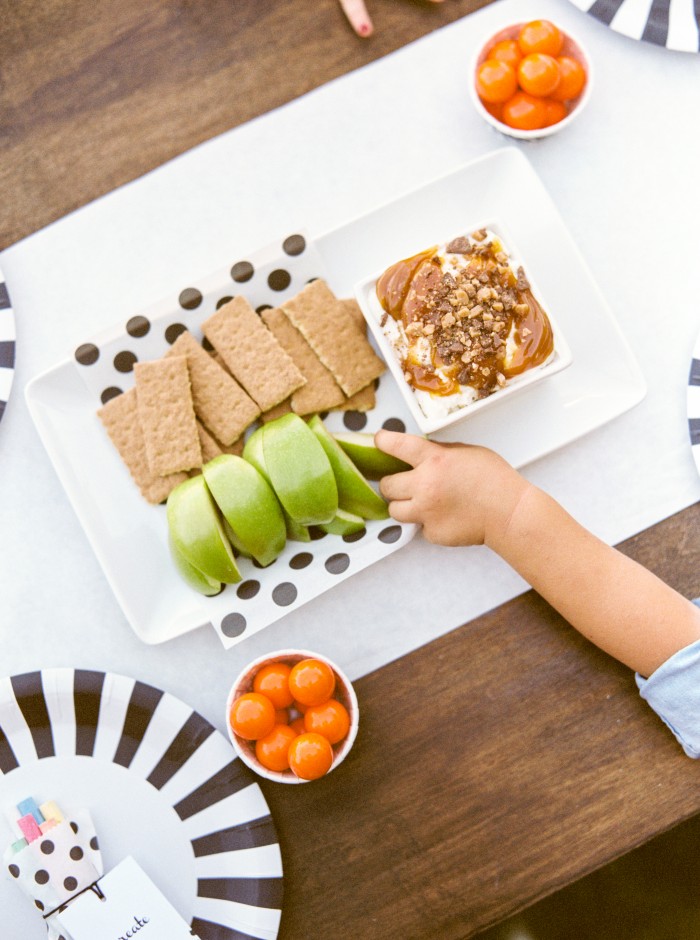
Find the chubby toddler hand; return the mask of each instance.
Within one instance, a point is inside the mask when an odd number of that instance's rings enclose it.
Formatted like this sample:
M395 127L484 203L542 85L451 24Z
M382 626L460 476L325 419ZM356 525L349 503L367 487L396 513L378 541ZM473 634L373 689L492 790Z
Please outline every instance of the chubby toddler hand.
M382 429L375 434L375 443L378 448L410 464L414 469L384 477L380 484L380 492L389 502L389 512L396 521L422 524L424 535L429 541L449 546L482 544L503 536L514 510L529 484L504 460L494 452L479 446L452 443L448 444L438 443L416 436Z

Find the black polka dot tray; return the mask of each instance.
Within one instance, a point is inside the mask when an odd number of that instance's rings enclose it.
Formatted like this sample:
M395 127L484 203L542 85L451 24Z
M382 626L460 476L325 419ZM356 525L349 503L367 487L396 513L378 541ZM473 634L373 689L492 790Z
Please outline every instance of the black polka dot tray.
M77 345L71 360L33 381L27 393L30 410L66 490L130 624L140 638L149 643L161 642L206 624L212 624L226 648L232 646L408 543L417 529L388 520L368 522L362 533L343 537L312 531L311 543L290 541L273 564L263 569L245 557L238 560L243 581L226 587L217 597L202 597L182 582L170 560L164 507L152 507L143 500L95 415L102 404L132 387L134 362L161 357L185 328L201 341L200 323L235 294L243 294L257 311L277 305L299 292L310 279L327 276L323 258L309 237L296 233L244 258L235 259L229 268L192 283L178 285L171 296L148 310L129 315L113 331ZM418 431L388 373L377 382L377 406L368 413L348 411L328 414L324 420L329 430L376 430L382 427Z
M108 673L68 668L44 670L0 679L0 805L6 810L28 795L50 794L69 820L74 809L88 809L96 828L105 871L132 854L202 940L275 940L279 930L283 890L282 860L275 826L254 774L236 757L228 740L198 713L170 694L131 678ZM22 874L12 872L0 881L0 908L3 912L3 935L32 940L46 937L46 928L29 902L24 905L12 878ZM7 826L6 841L12 839Z
M7 286L0 270L0 420L4 413L12 385L14 376L15 350L15 323L13 311Z

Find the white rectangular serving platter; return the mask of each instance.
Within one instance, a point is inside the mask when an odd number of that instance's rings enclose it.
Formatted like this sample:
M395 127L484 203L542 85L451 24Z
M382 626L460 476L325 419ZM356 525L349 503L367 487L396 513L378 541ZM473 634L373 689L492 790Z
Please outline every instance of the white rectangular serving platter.
M543 292L571 347L574 364L556 376L432 436L435 440L458 440L491 446L518 468L606 423L638 403L646 393L643 378L627 344L547 192L523 155L514 148L505 148L485 156L398 199L313 240L300 255L285 255L281 243L248 256L255 273L250 280L235 284L228 269L194 283L175 285L173 295L147 311L133 311L147 318L152 328L140 339L127 335L126 324L93 341L101 348L98 368L80 366L72 357L32 380L26 388L27 403L44 445L129 624L145 643L160 643L211 622L225 647L230 647L406 544L415 534L414 526L398 526L391 521L369 523L362 539L347 542L332 535L310 543L289 542L277 562L263 570L241 559L242 585L231 585L215 598L200 597L180 580L169 558L164 507L152 507L142 499L97 419L101 391L117 383L124 390L133 383L132 375L114 369L115 354L127 350L144 359L162 354L167 347L163 328L180 322L201 337L198 326L224 296L243 292L254 306L279 303L299 290L310 276L324 276L338 297L352 296L354 286L370 273L423 249L437 233L464 231L483 218L500 218L527 257L528 267ZM364 430L373 431L384 425L418 430L389 371L380 379L376 408L368 414ZM182 309L177 300L184 288L198 289L203 299L195 309ZM267 278L281 269L290 275L288 286L272 291ZM326 422L331 431L343 429L345 417L336 412Z

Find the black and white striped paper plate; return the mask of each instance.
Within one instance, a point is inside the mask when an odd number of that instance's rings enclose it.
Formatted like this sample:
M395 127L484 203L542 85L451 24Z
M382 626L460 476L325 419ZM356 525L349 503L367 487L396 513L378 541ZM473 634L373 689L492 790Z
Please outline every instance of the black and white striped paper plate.
M695 53L700 52L700 7L697 0L571 0L575 5L614 30L633 39L649 42L672 50Z
M15 351L15 344L16 340L14 315L6 283L0 270L0 420L2 417L9 397L14 375Z
M67 812L86 807L94 819L107 871L128 854L133 856L202 940L276 940L279 928L283 887L281 855L274 824L256 778L235 755L228 740L194 710L176 698L140 681L114 674L65 668L44 670L0 679L0 810L6 810L27 796L54 801ZM0 879L0 908L8 935L39 940L47 935L43 923L13 883ZM7 843L12 839L9 825L4 833Z
M688 379L687 394L687 405L688 427L692 453L698 473L700 473L700 334L696 340L692 355Z

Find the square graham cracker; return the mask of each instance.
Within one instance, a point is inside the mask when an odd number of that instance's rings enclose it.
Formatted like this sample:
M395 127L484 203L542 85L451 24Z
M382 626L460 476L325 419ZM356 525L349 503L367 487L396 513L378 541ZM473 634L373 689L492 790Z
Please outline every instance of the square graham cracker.
M351 397L383 373L385 367L383 361L377 356L367 338L365 331L353 315L348 312L323 280L317 279L306 285L300 293L286 301L282 307L292 323L302 334L322 362L331 372L346 396Z
M261 314L263 321L292 359L306 379L306 383L291 395L291 410L300 415L306 415L329 410L342 404L345 399L344 393L335 380L332 374L323 364L303 336L293 325L282 309L272 307Z
M202 457L192 397L186 356L174 356L156 360L136 363L134 367L137 407L150 471L157 475L164 475L201 466Z
M216 439L225 445L230 445L240 437L248 426L259 416L260 410L256 404L229 373L207 353L190 332L186 331L179 335L165 357L186 356L188 366L194 410L197 417Z
M174 488L188 478L186 472L179 472L164 476L155 475L150 470L146 454L145 444L139 421L136 390L133 388L108 401L97 413L107 433L129 471L140 492L149 503L156 504L163 502Z
M257 404L262 412L268 411L288 397L305 383L305 379L291 358L267 328L259 316L244 297L236 296L201 324L204 334L220 355L230 372Z

